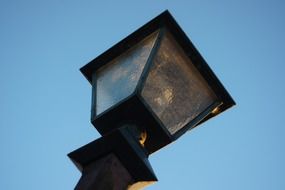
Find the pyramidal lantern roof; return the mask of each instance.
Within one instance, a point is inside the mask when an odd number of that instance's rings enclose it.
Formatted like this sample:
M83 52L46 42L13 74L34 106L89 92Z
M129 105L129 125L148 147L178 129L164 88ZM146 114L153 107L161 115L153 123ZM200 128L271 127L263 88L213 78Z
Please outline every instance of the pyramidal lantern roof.
M120 126L120 124L132 123L143 126L146 130L148 134L148 139L146 142L146 149L151 153L166 145L179 137L187 131L197 126L212 117L224 111L235 104L233 100L189 39L182 30L168 11L167 10L134 32L80 69L83 74L91 84L93 89L91 115L91 121L98 131L103 135Z

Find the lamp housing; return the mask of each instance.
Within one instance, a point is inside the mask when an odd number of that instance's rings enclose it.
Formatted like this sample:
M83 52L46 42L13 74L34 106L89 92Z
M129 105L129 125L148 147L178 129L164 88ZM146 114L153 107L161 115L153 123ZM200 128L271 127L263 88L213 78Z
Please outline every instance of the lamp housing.
M138 126L146 130L147 136L145 147L149 154L154 152L175 140L188 131L236 104L201 55L168 11L166 11L161 14L134 32L80 69L84 76L85 76L92 86L91 122L101 135L105 135L116 129L126 124Z

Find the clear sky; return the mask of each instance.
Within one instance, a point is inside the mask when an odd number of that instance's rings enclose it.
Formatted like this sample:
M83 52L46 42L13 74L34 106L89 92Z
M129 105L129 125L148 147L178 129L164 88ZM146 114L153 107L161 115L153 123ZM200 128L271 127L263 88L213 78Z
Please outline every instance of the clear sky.
M186 134L182 138L151 156L150 160L159 182L146 189L152 190L157 189L169 190L176 189L214 190L285 190L285 111L285 75L285 1L281 0L195 0L117 1L40 0L0 0L0 189L7 190L27 189L32 190L68 190L73 188L80 177L80 173L65 155L100 136L90 122L91 86L79 71L81 67L157 15L166 9L168 9L198 49L237 103L235 107Z

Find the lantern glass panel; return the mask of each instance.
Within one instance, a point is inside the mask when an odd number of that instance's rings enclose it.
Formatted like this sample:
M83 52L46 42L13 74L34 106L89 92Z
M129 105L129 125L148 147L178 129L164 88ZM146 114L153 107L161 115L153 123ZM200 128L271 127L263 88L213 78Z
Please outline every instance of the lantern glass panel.
M180 46L175 40L169 32L166 32L162 39L161 44L154 58L153 63L142 90L142 97L171 134L172 135L178 131L217 101L217 97L216 96L207 83Z
M96 84L96 91L93 105L96 104L96 116L119 102L133 93L152 49L157 37L158 33L154 31L154 33L144 39L136 45L118 57L95 72Z

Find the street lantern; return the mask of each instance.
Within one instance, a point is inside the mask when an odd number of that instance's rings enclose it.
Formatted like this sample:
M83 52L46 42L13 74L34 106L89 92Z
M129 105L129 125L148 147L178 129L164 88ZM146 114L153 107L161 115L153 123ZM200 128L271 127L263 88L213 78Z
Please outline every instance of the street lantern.
M80 69L91 85L92 89L91 122L102 136L98 139L68 154L69 157L83 174L75 188L77 190L106 189L110 190L119 189L138 189L158 180L157 179L148 161L149 155L177 139L187 131L190 130L234 105L234 101L188 38L167 10L165 11Z
M92 88L91 122L99 132L103 136L114 130L122 127L126 125L130 126L133 125L146 133L146 140L144 146L148 153L150 154L177 139L187 131L197 126L212 117L224 111L235 104L233 100L197 50L167 10L160 15L152 20L99 56L83 67L80 70L91 84Z

